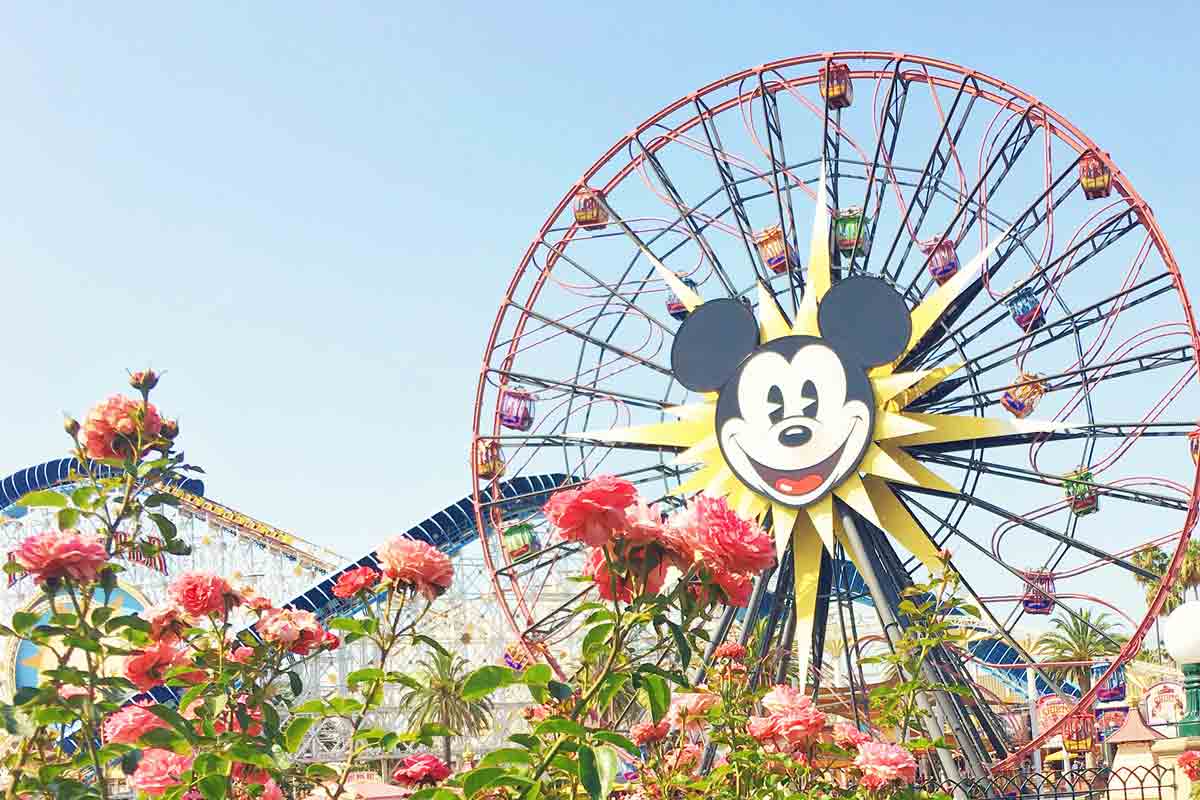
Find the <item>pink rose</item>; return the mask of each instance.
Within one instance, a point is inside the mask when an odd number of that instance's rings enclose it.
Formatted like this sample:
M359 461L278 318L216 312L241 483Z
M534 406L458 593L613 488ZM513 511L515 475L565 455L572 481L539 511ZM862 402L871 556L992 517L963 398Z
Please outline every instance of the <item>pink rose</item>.
M408 756L402 760L392 775L393 781L403 786L411 787L416 786L432 786L448 777L450 773L449 767L440 759L430 753L422 753Z
M177 639L179 635L190 623L182 609L173 602L167 602L148 607L139 614L151 627L150 635L154 639Z
M240 599L230 586L223 578L210 573L192 572L179 576L169 587L168 591L173 602L185 612L195 617L205 617L211 615L224 615L229 608L238 603Z
M263 791L259 796L259 800L284 800L284 796L281 789L273 779L268 779L264 785Z
M94 459L121 459L131 455L140 428L144 435L143 440L156 438L161 431L162 420L153 404L145 403L119 395L113 395L90 410L82 426L81 442L87 456Z
M859 745L854 764L862 773L861 784L872 791L881 789L890 782L898 780L911 784L915 779L917 764L911 753L898 745L877 741L867 741Z
M192 757L178 754L166 750L154 748L145 750L135 772L129 779L129 786L151 796L159 796L179 784L182 774L191 768Z
M164 682L166 673L174 667L190 664L186 655L169 640L159 640L146 648L126 657L124 664L124 674L140 691L148 691ZM180 676L184 680L202 680L204 676L202 671Z
M696 583L689 588L700 603L707 605L716 602L722 602L729 606L743 608L747 607L753 590L753 580L751 576L729 572L718 567L710 567L708 570L710 583Z
M302 655L307 655L325 645L325 631L311 612L294 609L272 609L264 614L257 624L258 630L263 639L269 643L281 645L290 652Z
M58 696L62 699L68 701L74 698L88 696L91 694L90 690L86 687L71 685L63 685L58 687L57 692Z
M376 554L384 569L385 575L401 585L412 587L430 601L441 595L450 585L453 577L453 566L449 558L435 547L425 542L403 536L397 536L385 542L378 550Z
M332 592L337 598L348 599L376 585L380 579L380 573L366 566L361 566L343 573L332 588Z
M73 528L60 531L45 531L33 534L24 539L13 554L13 558L32 575L36 582L41 583L56 579L69 578L79 582L93 582L108 558L103 542L96 536L81 533Z
M701 748L695 744L689 743L680 746L664 759L671 769L682 771L694 772L699 765L701 757Z
M143 706L134 704L108 715L101 726L105 743L136 744L141 737L150 730L168 727L166 723Z
M826 715L810 703L797 706L777 715L776 723L780 736L784 738L793 749L805 746L814 741L822 733L826 720Z
M666 719L656 725L649 721L644 722L634 725L630 731L630 739L639 746L646 746L660 741L666 738L670 730L670 724Z
M776 715L754 716L749 717L747 728L747 734L762 744L774 746L782 743Z
M539 722L544 720L553 715L553 710L544 704L536 704L525 707L522 711L522 717L528 722Z
M589 552L583 573L594 581L601 597L610 601L631 602L636 595L637 581L630 576L612 575L609 571L602 548L592 548ZM664 584L666 575L666 563L661 563L656 567L648 571L646 579L645 594L653 594L658 592ZM637 570L636 564L631 567L631 573Z
M628 544L648 544L659 541L663 528L662 517L657 509L650 506L640 498L635 498L634 503L625 509L625 523L621 536Z
M718 695L705 691L696 691L677 694L672 698L669 710L666 718L673 727L688 733L700 732L707 725L707 712L720 702Z
M838 746L848 750L856 748L861 744L872 740L871 735L862 731L853 725L845 722L839 722L834 725L833 730L834 743Z
M759 573L775 563L775 546L769 535L757 523L742 518L729 506L725 498L700 494L688 502L692 512L684 517L691 523L689 537L694 545L697 556L706 564L732 573L749 574Z
M768 712L777 713L784 713L806 705L811 705L811 700L789 685L775 685L763 697L761 703Z
M724 660L739 661L744 660L747 654L747 650L745 646L735 642L729 642L721 645L715 650L713 656L716 661Z
M637 490L630 481L606 475L597 477L577 489L562 490L554 494L543 507L543 514L564 540L581 542L594 547L603 546L626 529L626 510L637 498Z
M245 664L250 661L254 654L254 650L247 646L238 646L232 650L228 658L229 661L239 664Z
M1181 754L1177 759L1177 764L1189 779L1193 781L1200 779L1200 751L1195 751L1189 750Z
M239 593L245 606L255 611L260 612L270 610L275 607L273 602L268 598L260 594L252 587L248 586L244 586Z

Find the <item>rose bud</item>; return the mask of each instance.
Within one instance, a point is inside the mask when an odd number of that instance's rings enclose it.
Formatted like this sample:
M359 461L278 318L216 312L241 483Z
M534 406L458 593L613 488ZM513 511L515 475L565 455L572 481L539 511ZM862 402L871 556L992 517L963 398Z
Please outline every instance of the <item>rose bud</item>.
M80 423L71 416L67 415L64 420L64 429L68 435L72 437L72 439L76 439L80 430Z
M136 371L130 374L130 386L136 390L143 392L148 392L156 387L160 376L151 369Z
M166 419L164 418L161 423L160 436L168 441L172 441L179 435L179 426L177 421L173 419Z

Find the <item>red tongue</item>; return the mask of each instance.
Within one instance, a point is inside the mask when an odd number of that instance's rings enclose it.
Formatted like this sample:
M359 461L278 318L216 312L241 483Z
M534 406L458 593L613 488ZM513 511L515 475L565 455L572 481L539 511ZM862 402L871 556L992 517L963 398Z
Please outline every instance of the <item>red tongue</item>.
M821 483L823 479L819 474L809 474L797 479L784 477L777 480L774 485L775 489L781 493L794 496L803 495L816 489Z

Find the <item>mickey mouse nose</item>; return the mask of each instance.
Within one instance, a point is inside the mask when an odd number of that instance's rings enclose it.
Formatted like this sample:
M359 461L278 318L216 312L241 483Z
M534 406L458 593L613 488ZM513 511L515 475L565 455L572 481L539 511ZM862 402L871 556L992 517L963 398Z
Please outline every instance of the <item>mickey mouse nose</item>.
M803 425L793 425L784 429L779 433L778 438L781 444L786 447L797 447L806 444L812 437L812 433L810 429Z

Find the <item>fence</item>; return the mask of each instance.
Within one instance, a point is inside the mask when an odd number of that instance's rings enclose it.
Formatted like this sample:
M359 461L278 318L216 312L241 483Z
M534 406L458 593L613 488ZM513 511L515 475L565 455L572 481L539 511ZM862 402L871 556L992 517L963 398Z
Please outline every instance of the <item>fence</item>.
M981 779L967 779L955 782L932 782L922 787L930 791L941 791L952 797L973 800L1176 800L1174 768L1163 765L1112 768L1105 767L1054 772L996 775Z

